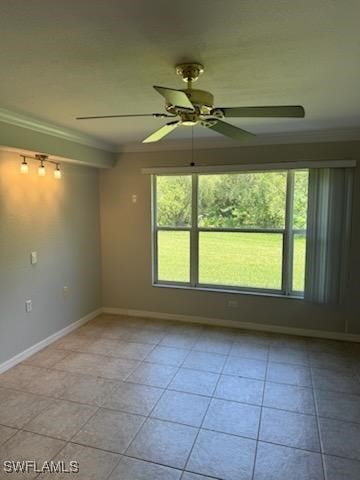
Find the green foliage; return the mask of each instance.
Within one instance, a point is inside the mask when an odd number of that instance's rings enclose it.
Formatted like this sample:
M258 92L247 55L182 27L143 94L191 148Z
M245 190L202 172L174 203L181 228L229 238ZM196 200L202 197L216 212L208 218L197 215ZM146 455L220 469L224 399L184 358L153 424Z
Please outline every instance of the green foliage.
M191 200L192 196L191 191L191 175L184 176L157 176L157 224L163 226L191 226Z
M198 207L199 227L215 227L280 228L284 228L285 218L286 184L286 172L257 172L255 173L207 175L199 175L199 203ZM191 222L191 175L177 176L157 176L157 215L158 225L165 226L189 226ZM297 171L295 175L294 213L293 228L306 229L308 171Z
M295 229L306 229L307 223L307 216L308 194L308 173L307 169L302 171L297 171L295 175L294 196L293 219L293 224Z
M282 173L257 173L210 175L200 176L199 203L200 226L209 227L263 227L282 228L284 223L286 180L286 174Z

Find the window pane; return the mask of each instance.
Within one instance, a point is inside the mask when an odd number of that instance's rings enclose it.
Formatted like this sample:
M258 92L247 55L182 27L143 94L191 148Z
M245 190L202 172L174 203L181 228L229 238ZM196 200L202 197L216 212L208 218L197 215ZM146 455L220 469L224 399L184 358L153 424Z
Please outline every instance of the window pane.
M189 282L190 280L190 232L185 231L158 231L158 280L168 281Z
M293 282L292 289L293 291L302 292L304 291L305 275L305 266L306 244L306 236L301 234L295 234L294 237L293 265Z
M157 207L157 226L163 226L178 227L191 225L191 198L192 200L191 188L192 180L190 175L184 175L180 176L156 176L157 189L156 193Z
M252 173L205 175L199 175L199 227L216 227L273 228L283 228L285 220L286 180L287 172L252 172Z
M294 195L293 218L293 229L306 229L307 221L308 195L308 170L295 171L294 182Z
M293 247L293 268L292 291L297 292L303 292L305 283L305 267L306 245L307 212L308 204L308 178L309 174L308 170L300 170L295 172L294 181L294 194L293 217L294 240ZM303 230L303 232L296 233L296 230Z
M282 264L282 245L283 239L282 234L262 233L239 233L217 232L199 232L199 283L274 289L281 290Z

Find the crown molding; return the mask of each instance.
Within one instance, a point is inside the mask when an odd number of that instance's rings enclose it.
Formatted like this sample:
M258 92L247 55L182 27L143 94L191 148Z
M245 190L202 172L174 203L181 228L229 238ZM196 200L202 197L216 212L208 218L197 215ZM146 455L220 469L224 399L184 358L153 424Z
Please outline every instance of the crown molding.
M54 136L68 141L93 147L103 150L113 152L116 150L116 145L96 139L91 136L69 129L62 127L18 113L2 108L0 108L0 122L2 122L42 133L50 136Z
M179 150L192 150L191 140L187 139L175 140L168 140L151 144L144 144L140 142L116 145L110 142L102 141L91 136L68 128L62 127L19 113L2 108L0 108L0 122L2 122L76 143L100 149L105 151L118 153L170 151ZM268 134L259 134L255 137L238 142L230 139L213 137L196 139L195 144L195 149L213 149L236 148L244 146L269 145L300 143L338 142L343 141L358 141L360 137L360 127L353 127L351 128L302 131Z
M353 128L318 130L291 132L271 134L259 134L255 137L238 142L224 138L205 138L197 139L194 146L195 150L204 149L211 149L236 148L244 146L271 145L281 144L304 143L338 142L345 141L359 141L360 137L360 127ZM191 140L184 139L182 140L168 140L164 142L158 142L153 144L131 143L118 146L117 153L146 152L183 150L192 150Z

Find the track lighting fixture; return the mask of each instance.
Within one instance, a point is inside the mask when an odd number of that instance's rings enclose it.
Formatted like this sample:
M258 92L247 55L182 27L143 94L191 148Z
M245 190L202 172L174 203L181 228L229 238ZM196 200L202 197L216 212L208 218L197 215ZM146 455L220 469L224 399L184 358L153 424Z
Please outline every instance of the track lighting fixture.
M35 154L35 157L24 155L20 155L22 159L22 162L20 166L20 172L26 175L29 171L29 165L26 159L32 159L37 160L41 163L38 168L38 176L44 177L46 174L45 162L55 165L55 169L53 173L55 179L62 179L62 174L59 163L48 159L48 156L43 154Z
M54 171L54 178L59 179L61 179L61 171L58 163L57 162L56 167Z
M23 174L27 174L29 171L29 166L26 160L26 157L24 156L22 156L23 160L20 166L20 172Z
M42 177L46 175L46 171L45 169L44 162L42 161L40 161L40 165L38 169L38 175Z
M40 164L38 170L38 174L40 177L44 177L46 174L46 170L44 164L45 161L49 161L48 158L48 156L43 154L35 154L35 158L40 161Z

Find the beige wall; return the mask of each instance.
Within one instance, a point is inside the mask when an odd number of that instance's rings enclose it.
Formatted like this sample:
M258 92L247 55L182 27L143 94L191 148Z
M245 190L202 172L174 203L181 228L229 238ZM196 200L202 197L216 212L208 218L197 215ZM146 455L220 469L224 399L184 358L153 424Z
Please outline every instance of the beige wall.
M360 168L356 168L350 272L345 301L341 306L314 305L298 300L239 294L229 294L154 287L151 284L151 243L150 178L140 172L142 167L154 166L189 165L190 151L164 152L120 154L116 168L101 172L101 228L102 244L103 306L157 312L191 315L300 328L345 332L360 333L360 251L359 247L360 233L359 208L360 200ZM360 142L320 144L262 146L195 151L195 161L201 164L240 163L340 159L360 159ZM238 308L228 308L228 299L238 299ZM138 200L135 205L131 200L132 194L137 194Z
M93 168L82 167L69 164L63 165L64 174L62 180L55 180L51 173L44 178L39 178L37 174L37 162L30 163L30 174L22 175L19 171L20 159L18 154L1 151L0 156L0 364L85 315L101 306L100 268L99 211L98 171ZM38 265L30 266L30 252L34 250L38 251ZM25 313L24 301L29 298L33 300L33 309L31 313ZM65 298L63 294L63 286L69 286L69 295Z

